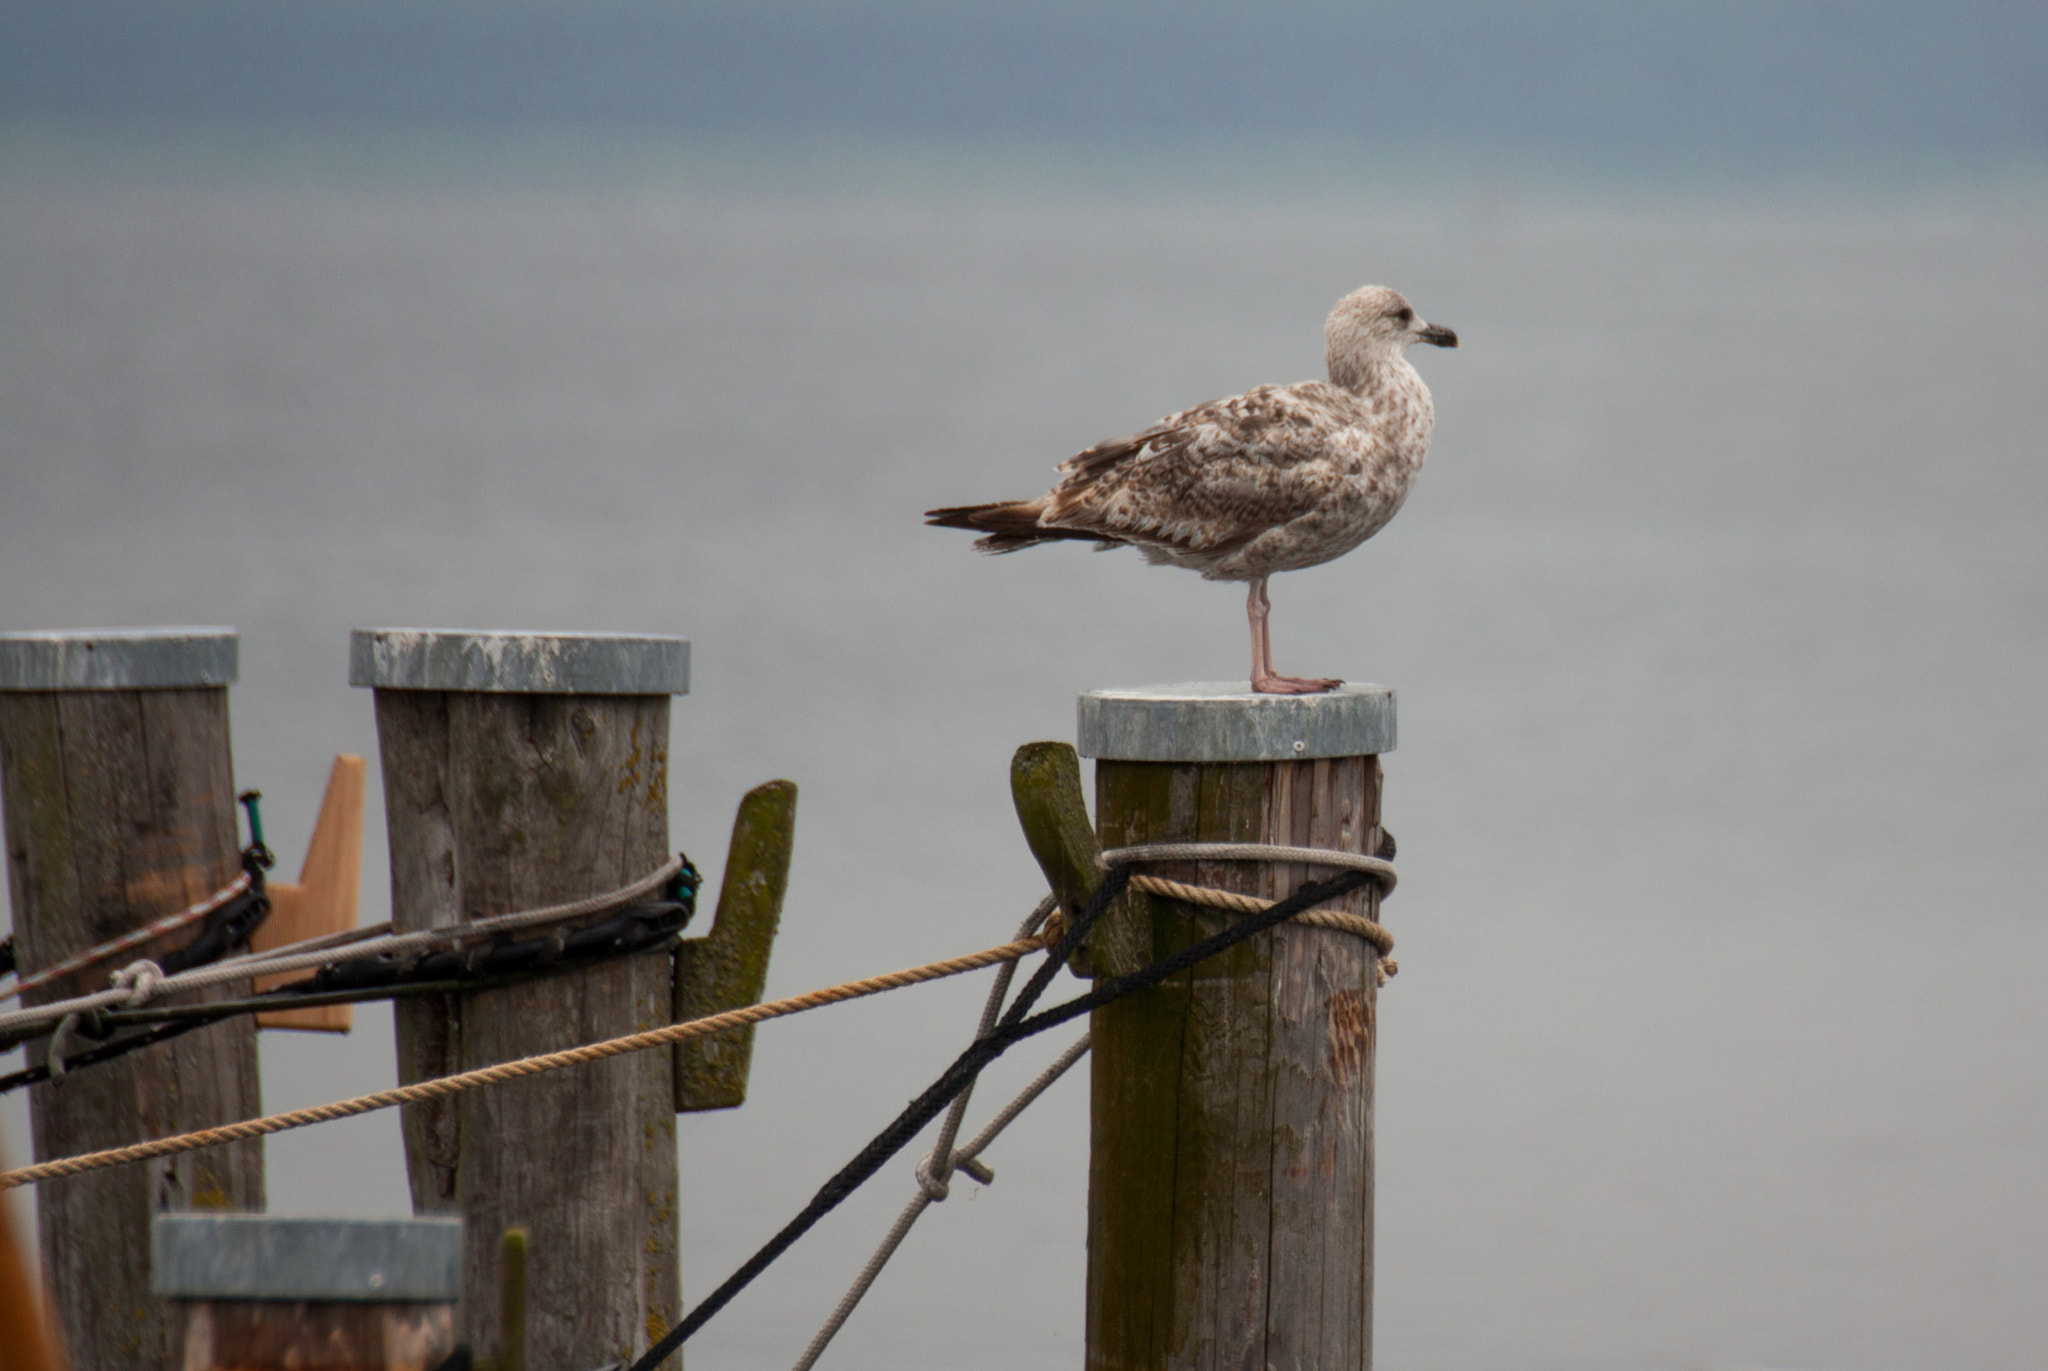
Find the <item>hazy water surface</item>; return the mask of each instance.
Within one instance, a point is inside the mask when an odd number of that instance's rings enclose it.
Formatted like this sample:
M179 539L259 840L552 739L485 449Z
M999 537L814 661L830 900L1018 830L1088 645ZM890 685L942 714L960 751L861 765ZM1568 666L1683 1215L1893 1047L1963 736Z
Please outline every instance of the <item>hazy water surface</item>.
M1069 737L1078 689L1241 674L1247 658L1239 590L1068 548L991 561L916 520L929 505L1036 493L1062 456L1200 398L1320 372L1320 318L1337 295L1369 278L1397 285L1466 347L1417 353L1441 416L1428 471L1401 518L1357 555L1274 585L1280 665L1396 685L1403 717L1385 793L1404 878L1389 911L1405 969L1384 998L1379 1101L1379 1363L1386 1368L2025 1367L2048 1345L2048 1040L2044 722L2048 229L2024 217L1584 209L1196 212L1182 202L448 191L88 188L52 182L0 192L0 629L189 622L238 625L237 781L264 788L274 844L295 864L333 751L376 753L369 698L344 683L348 628L404 625L680 632L695 642L694 692L675 706L673 837L714 875L738 794L775 775L802 786L797 860L771 994L968 950L1003 937L1039 893L1007 802L1006 759L1021 741ZM1080 1350L1087 1109L1077 1075L992 1150L998 1183L931 1212L826 1365L1071 1366ZM686 1288L700 1295L778 1225L963 1043L984 985L960 981L764 1028L746 1109L682 1120ZM691 1344L695 1367L774 1368L791 1362L913 1185L906 1155ZM385 1113L269 1141L275 1210L376 1215L405 1209L397 1117ZM351 1039L265 1036L265 1107L286 1109L391 1083L389 1014L370 1008ZM1057 1050L1037 1043L1001 1064L977 1117ZM371 844L363 919L385 917L385 857ZM27 1145L20 1097L0 1108L14 1154Z

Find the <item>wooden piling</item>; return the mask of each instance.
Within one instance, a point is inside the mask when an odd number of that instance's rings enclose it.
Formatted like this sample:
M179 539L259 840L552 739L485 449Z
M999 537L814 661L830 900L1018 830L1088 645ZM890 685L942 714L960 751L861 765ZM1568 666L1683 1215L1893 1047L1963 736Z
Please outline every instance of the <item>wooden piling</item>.
M237 637L230 629L164 629L0 635L0 796L4 796L9 880L19 967L29 974L197 902L228 884L240 869L226 689L236 676ZM149 1290L151 1213L164 1209L262 1210L264 1203L262 1141L252 1140L55 1181L38 1188L37 1207L43 1270L74 1365L86 1371L152 1370L176 1364L180 1332L175 1312ZM261 1114L254 1024L242 1016L30 1089L34 1157L46 1160L230 1122ZM186 929L26 992L30 1006L103 988L117 966L189 943L197 930ZM194 997L208 1000L246 992L246 985L227 984ZM30 1046L32 1063L46 1060L46 1038Z
M1363 1371L1371 1365L1373 1186L1373 1073L1376 1021L1376 951L1360 937L1289 923L1157 988L1128 997L1094 1013L1086 1366L1097 1369L1261 1367L1289 1371ZM1161 842L1261 842L1365 852L1379 850L1380 753L1393 748L1392 692L1358 685L1321 697L1252 696L1232 687L1184 686L1081 697L1081 752L1096 758L1097 833L1103 849ZM1163 956L1225 925L1224 913L1154 898L1128 901L1126 937ZM1207 862L1146 867L1155 875L1277 899L1326 872L1296 865ZM1329 907L1377 918L1378 892L1370 886Z
M353 635L351 683L374 688L391 852L394 926L404 930L438 927L615 890L666 859L669 696L687 691L688 643L669 638L378 631ZM461 1212L472 1235L498 1234L517 1225L533 1236L526 1354L536 1366L582 1367L639 1354L680 1316L673 1056L649 1051L404 1109L403 1126L415 1212ZM459 996L402 1001L398 1007L400 1078L407 1082L643 1030L669 1021L673 959L645 954L598 965L575 975ZM465 1258L462 1340L485 1356L497 1355L500 1265L489 1240L470 1243Z

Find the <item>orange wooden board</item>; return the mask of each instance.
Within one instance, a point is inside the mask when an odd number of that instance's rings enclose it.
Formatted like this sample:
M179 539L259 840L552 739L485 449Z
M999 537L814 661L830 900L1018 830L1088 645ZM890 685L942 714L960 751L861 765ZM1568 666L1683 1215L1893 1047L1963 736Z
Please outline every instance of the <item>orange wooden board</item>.
M297 884L269 883L272 912L251 939L251 950L261 952L309 939L355 929L359 897L366 762L361 756L337 755ZM346 1004L265 1012L256 1016L259 1027L346 1033L352 1027L352 1007ZM313 975L311 970L255 979L254 988L259 992Z

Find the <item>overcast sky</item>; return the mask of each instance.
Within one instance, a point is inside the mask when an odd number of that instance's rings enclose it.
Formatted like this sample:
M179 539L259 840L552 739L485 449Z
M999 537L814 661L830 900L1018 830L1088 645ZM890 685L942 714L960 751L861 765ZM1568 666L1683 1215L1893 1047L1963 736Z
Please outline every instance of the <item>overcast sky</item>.
M1994 1L1935 4L1906 0L1738 0L1680 6L1456 0L1427 4L1005 3L943 4L906 0L576 0L151 0L0 1L0 118L16 124L147 119L522 129L599 126L684 135L812 135L1143 146L1218 142L1340 144L1366 155L1434 148L1482 160L1528 158L1672 173L1997 166L2048 161L2048 5Z

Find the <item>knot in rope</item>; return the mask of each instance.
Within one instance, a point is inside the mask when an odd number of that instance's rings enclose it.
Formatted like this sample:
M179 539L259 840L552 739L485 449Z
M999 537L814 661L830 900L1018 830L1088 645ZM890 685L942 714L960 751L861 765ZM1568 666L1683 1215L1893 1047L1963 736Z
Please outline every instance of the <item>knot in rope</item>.
M935 1203L945 1201L950 1195L949 1178L941 1178L935 1174L936 1152L925 1154L915 1167L916 1179L926 1198Z
M150 1000L166 979L165 970L156 962L145 957L113 973L111 980L113 989L128 992L124 1004L129 1007L139 1007Z

